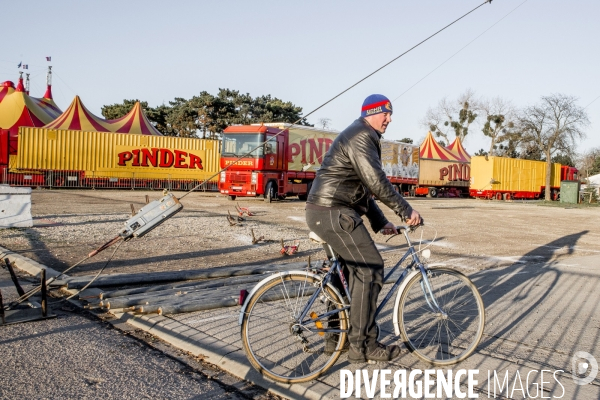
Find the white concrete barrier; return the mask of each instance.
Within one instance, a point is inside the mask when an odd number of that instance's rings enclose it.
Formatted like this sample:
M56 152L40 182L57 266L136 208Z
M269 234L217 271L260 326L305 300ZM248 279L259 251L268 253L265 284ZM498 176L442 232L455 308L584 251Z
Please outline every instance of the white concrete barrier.
M27 187L12 187L8 185L0 185L0 228L9 228L18 227L20 228L33 226L31 211L31 188Z

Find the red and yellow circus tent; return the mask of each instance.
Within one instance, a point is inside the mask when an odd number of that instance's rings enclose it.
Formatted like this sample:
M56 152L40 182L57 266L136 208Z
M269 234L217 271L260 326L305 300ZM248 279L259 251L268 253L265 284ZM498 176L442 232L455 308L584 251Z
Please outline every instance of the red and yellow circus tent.
M49 123L61 114L61 110L57 107L51 99L40 99L32 98L27 94L21 77L18 82L17 87L12 91L8 82L5 94L0 103L0 129L8 130L13 137L17 135L19 126L37 127L41 127Z
M460 161L466 162L470 162L471 158L470 156L464 148L459 138L457 137L454 141L453 143L446 147L446 149L450 150L457 158Z
M111 132L110 122L96 116L87 109L83 104L79 96L75 96L74 100L66 110L52 122L46 124L44 128L54 129L75 130L90 131Z
M55 114L56 116L55 118L62 114L62 110L60 110L56 104L53 99L51 86L48 82L46 92L42 98L36 98L32 97L31 99L38 104L41 108L48 110L48 112Z
M44 128L53 129L90 131L148 135L163 136L150 122L142 111L140 103L137 101L132 110L124 116L115 120L108 120L98 117L89 111L83 104L79 96L76 96L67 110L54 121L44 126Z
M0 104L4 98L8 95L14 93L15 87L14 88L14 83L11 81L6 81L1 84L0 89Z
M119 133L129 133L147 135L162 136L162 134L150 123L142 109L139 100L129 113L118 119L109 121L112 127L112 132Z
M458 161L460 160L456 154L452 151L440 145L434 138L431 132L428 132L427 136L420 146L420 155L419 153L421 159L429 159L449 161Z

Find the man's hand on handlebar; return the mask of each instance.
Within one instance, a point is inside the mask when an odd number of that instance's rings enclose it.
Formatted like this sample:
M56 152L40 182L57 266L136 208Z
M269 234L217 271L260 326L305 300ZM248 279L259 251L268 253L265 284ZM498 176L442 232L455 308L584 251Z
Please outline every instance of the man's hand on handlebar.
M423 221L419 213L415 210L413 210L410 219L404 221L411 227L411 231L416 227L422 224ZM401 228L395 225L391 222L388 222L379 232L384 235L392 235L392 234L396 235L399 233L398 228Z
M406 220L406 223L411 226L417 226L421 224L422 220L420 215L417 211L413 209L410 218Z
M398 234L398 230L397 230L395 225L391 222L388 222L380 231L381 234L386 235Z

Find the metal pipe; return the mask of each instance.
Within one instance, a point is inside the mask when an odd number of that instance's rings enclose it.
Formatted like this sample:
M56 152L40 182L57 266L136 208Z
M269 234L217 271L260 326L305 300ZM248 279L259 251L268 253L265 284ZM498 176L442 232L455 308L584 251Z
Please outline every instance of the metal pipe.
M198 301L222 296L239 295L240 286L235 287L229 287L225 289L201 290L192 292L177 294L169 293L156 296L130 297L113 298L105 302L105 307L108 309L120 308L132 306L139 306L160 303L183 302Z
M112 298L147 293L152 293L170 290L174 291L183 290L191 290L203 288L208 288L226 286L230 286L231 284L248 283L258 282L264 278L263 274L255 274L257 275L244 276L229 278L222 278L203 281L196 281L179 283L173 284L159 285L148 287L125 289L104 292L100 295L102 299Z
M47 295L46 274L46 270L44 267L41 271L41 303L42 315L43 317L47 317Z
M3 324L7 323L6 322L4 310L3 301L1 290L0 291L0 319L1 319Z
M147 273L125 274L111 275L100 277L89 287L96 287L115 286L131 284L144 284L162 282L168 282L217 278L224 278L238 276L245 276L285 270L300 269L304 269L306 265L305 261L281 265L251 266L242 268L238 267L230 268L215 268L199 270ZM66 280L69 288L80 288L86 285L91 280L91 276L82 276Z

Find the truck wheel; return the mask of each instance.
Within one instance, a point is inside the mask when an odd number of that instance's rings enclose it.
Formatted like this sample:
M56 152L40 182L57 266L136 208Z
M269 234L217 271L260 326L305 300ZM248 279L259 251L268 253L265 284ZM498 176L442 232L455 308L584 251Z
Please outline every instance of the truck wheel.
M276 196L276 187L275 182L271 181L269 182L268 182L265 190L264 201L268 203L271 203Z
M428 197L433 198L437 197L438 193L437 188L433 187L430 187L428 190L427 198Z
M501 193L496 193L495 198L497 200L502 200L503 196L503 194Z
M503 196L503 200L506 201L510 201L512 199L510 193L504 193Z
M228 200L233 201L237 198L236 197L235 195L229 195L227 196Z

